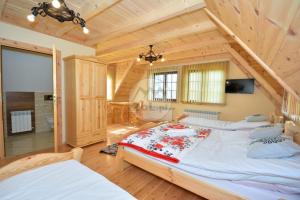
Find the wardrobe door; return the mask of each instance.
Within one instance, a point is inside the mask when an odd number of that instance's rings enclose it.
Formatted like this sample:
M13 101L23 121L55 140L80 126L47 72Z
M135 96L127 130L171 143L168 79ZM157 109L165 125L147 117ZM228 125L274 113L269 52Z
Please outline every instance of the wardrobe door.
M104 140L106 136L106 114L107 105L106 104L106 99L102 98L95 98L94 101L94 105L93 114L94 112L93 121L93 137L96 139L102 139Z
M94 97L100 98L98 97L105 98L106 98L106 91L107 73L106 66L98 63L94 63L93 70L93 93Z
M83 133L83 134L91 132L93 127L92 124L92 117L91 113L93 112L93 100L89 99L80 99L79 101L78 118L79 132Z
M93 131L93 118L92 114L93 110L93 100L89 98L85 98L87 99L81 99L78 101L77 120L77 144L79 145L83 145L89 142L91 136Z
M81 60L76 60L77 76L77 90L78 94L77 95L77 145L81 146L84 145L88 144L90 142L93 129L93 114L92 116L93 110L93 95L92 97L93 89L93 63L87 61Z
M92 97L93 89L93 63L86 61L80 60L76 60L77 66L77 72L79 84L79 98L88 97Z

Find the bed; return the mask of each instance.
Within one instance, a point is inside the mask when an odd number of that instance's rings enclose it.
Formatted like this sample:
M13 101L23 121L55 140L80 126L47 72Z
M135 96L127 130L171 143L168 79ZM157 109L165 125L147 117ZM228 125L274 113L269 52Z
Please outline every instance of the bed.
M287 160L283 165L277 161L271 161L266 160L254 163L254 162L245 158L245 147L240 141L248 142L247 141L249 131L235 131L213 130L210 136L210 140L205 140L198 145L191 154L186 157L178 164L165 161L137 151L131 148L122 146L119 149L118 155L119 159L126 161L171 182L203 197L210 199L300 199L300 156L298 155L291 160ZM228 144L232 146L232 152L226 150L222 144L225 140L232 141ZM120 162L120 167L123 167L124 163ZM232 140L232 138L238 138L238 141ZM270 171L270 169L274 168L274 171ZM282 183L280 184L272 184L274 183Z
M83 149L77 148L71 151L73 152L63 153L58 153L42 154L28 157L14 162L0 169L0 199L6 200L10 199L17 200L23 200L28 199L32 200L37 199L49 199L53 200L66 199L74 200L89 199L96 199L125 200L136 199L128 193L111 182L101 175L91 170L79 162Z

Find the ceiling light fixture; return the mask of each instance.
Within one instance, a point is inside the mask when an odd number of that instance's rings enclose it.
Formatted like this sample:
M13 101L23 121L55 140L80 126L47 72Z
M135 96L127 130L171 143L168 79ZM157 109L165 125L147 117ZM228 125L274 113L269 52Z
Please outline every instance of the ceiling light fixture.
M160 54L156 55L153 50L153 45L149 45L150 49L148 53L147 54L143 54L143 53L138 56L137 61L140 62L142 58L143 60L144 58L144 60L149 62L150 64L150 66L152 66L154 61L161 60L161 62L164 62L165 60L166 59L162 57L164 56Z
M54 0L50 3L44 2L43 3L39 3L37 7L32 7L31 12L31 14L27 16L28 21L33 22L34 22L37 15L41 15L43 17L49 16L59 21L60 22L71 21L75 24L79 24L82 28L83 29L83 33L88 34L90 30L86 27L86 23L84 19L80 17L80 13L75 13L74 11L69 9L64 1L65 0Z
M55 8L59 9L61 5L59 1L60 0L53 0L52 2L52 6Z

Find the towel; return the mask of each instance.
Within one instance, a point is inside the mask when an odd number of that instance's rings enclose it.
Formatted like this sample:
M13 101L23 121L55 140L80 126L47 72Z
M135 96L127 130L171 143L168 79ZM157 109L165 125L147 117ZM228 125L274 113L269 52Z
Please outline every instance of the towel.
M197 133L195 129L187 128L185 129L168 129L170 130L166 131L166 134L172 137L178 137L185 136L190 137L188 136L193 136L197 135Z

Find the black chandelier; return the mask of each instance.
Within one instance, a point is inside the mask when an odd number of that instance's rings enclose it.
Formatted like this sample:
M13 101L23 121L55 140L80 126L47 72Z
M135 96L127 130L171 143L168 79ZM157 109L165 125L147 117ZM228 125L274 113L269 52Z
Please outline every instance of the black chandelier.
M137 59L138 63L139 61L140 63L141 59L145 59L144 60L149 62L150 64L150 66L152 66L154 61L161 60L161 62L165 61L164 57L162 57L164 56L160 54L156 55L153 50L153 45L149 45L150 49L148 53L147 54L143 54L143 53L139 55L139 57Z
M37 15L41 15L43 17L49 16L53 18L54 18L60 22L71 21L75 24L79 24L83 29L83 33L88 34L90 29L86 28L86 23L84 19L80 17L80 13L75 13L74 11L69 9L64 1L65 0L54 0L50 3L44 2L43 3L39 3L37 7L32 7L31 12L31 14L27 16L27 18L30 22L34 22Z

